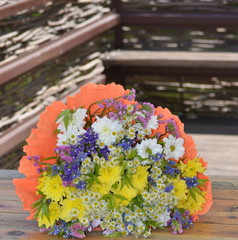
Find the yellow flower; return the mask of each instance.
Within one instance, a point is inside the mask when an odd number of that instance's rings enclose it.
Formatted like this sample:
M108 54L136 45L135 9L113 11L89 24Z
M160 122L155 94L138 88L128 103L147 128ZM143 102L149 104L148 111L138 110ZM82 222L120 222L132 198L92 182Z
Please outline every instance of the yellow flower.
M126 200L121 200L118 198L114 199L116 200L116 204L121 204L127 206L131 200L135 197L136 197L137 193L138 193L135 189L130 186L126 185L125 184L121 190L121 184L119 184L118 188L112 191L116 194L118 194L128 199Z
M195 192L195 200L190 194L188 197L185 201L181 202L180 203L177 207L182 208L189 210L191 214L195 214L194 213L202 210L202 207L206 200L204 197L206 194L206 192L201 192L202 195L199 194Z
M174 188L174 192L175 196L179 199L180 202L187 199L187 195L188 191L187 186L185 181L181 179L170 179L170 182L173 184Z
M48 207L49 211L49 219L44 215L42 218L40 213L38 218L38 222L39 226L45 225L46 227L47 228L54 225L55 221L57 221L59 219L60 211L60 206L55 202L51 202Z
M62 180L60 176L58 175L52 177L46 175L39 179L39 183L37 187L40 190L46 195L46 198L50 199L56 202L61 201L66 195L70 190L70 188L68 187L64 187L62 184Z
M148 170L148 166L138 166L136 170L135 174L133 174L131 178L131 182L134 187L134 188L131 186L127 184L122 187L124 188L121 188L121 181L116 190L113 189L112 191L116 194L122 195L124 197L128 199L126 200L115 199L117 204L128 205L131 200L136 197L139 193L143 192L146 187L148 182L147 178L149 173L147 170Z
M112 167L100 167L99 171L99 175L98 179L100 182L100 184L99 184L95 182L94 183L91 188L92 191L99 193L103 196L105 194L109 193L109 190L110 192L112 186L114 183L119 181L121 177L120 172L121 174L121 167L119 166L116 166Z
M62 203L61 211L60 216L61 219L66 221L67 222L71 221L72 220L81 220L84 216L84 214L86 206L85 206L80 198L75 198L74 200L66 199L63 200Z
M180 164L178 168L181 170L183 176L186 177L192 177L197 176L198 171L200 173L204 173L205 169L202 165L202 163L201 163L199 158L194 158L196 159L189 160L186 165L182 162L180 162Z
M135 188L137 191L137 193L142 193L146 187L148 182L147 178L149 173L148 171L147 171L149 167L147 166L138 166L136 170L135 174L132 175L132 183Z

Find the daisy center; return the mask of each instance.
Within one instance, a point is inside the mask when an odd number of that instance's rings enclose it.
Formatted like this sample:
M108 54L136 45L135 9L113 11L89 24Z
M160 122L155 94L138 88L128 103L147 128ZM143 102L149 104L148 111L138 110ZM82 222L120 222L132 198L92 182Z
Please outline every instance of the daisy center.
M170 146L171 153L172 152L174 152L176 148L174 147L176 146Z

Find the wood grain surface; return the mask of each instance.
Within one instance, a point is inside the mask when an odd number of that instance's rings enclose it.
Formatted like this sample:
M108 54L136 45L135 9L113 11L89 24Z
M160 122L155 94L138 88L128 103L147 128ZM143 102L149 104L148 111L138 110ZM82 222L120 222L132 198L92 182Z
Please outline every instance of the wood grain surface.
M215 177L215 176L210 179L212 179L214 203L210 211L205 215L200 217L200 218L191 229L185 230L183 234L177 235L171 234L170 230L164 231L155 229L149 239L155 239L162 240L166 239L175 240L196 240L200 239L205 240L217 240L215 239L231 240L238 239L238 179L234 177ZM14 187L12 183L12 178L22 177L16 170L0 170L0 239L7 240L38 240L42 239L47 240L57 240L63 238L48 235L44 233L40 233L36 222L25 220L29 213L23 211L21 203L14 190ZM105 239L100 232L94 232L87 235L87 239L91 240L95 239L100 240ZM129 240L136 239L133 237L129 236L125 238L113 238L116 240L128 239Z

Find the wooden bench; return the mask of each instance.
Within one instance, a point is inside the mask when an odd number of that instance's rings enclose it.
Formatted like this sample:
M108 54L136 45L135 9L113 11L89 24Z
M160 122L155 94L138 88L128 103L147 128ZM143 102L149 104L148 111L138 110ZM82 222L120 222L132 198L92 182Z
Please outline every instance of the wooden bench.
M215 176L210 179L212 179L214 203L210 211L205 215L200 217L200 218L191 229L185 230L183 234L179 235L172 235L170 231L154 230L151 239L162 239L190 240L194 239L213 240L231 240L238 239L238 179L236 178ZM46 234L38 232L37 222L25 220L28 215L28 213L22 210L22 206L20 201L14 190L14 187L12 183L12 178L22 177L16 170L0 170L0 239L9 240L38 240L42 239L47 240L63 239L52 236L47 236ZM96 232L88 234L87 240L94 239L101 240L105 239L101 233ZM117 240L130 239L135 239L132 237L125 238L116 238Z

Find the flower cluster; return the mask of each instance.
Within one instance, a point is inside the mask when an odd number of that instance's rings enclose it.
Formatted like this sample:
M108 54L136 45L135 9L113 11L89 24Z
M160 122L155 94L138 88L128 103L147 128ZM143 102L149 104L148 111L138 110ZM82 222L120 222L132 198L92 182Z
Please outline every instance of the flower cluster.
M113 98L103 99L92 104L85 109L84 106L73 109L64 109L55 120L57 124L54 133L57 142L55 150L55 156L44 158L40 156L31 156L27 159L32 160L39 173L37 187L38 200L32 206L34 210L34 218L38 220L41 231L46 231L51 235L59 235L65 238L84 238L85 234L99 227L106 236L115 237L129 235L148 237L152 229L170 226L174 234L179 233L193 224L197 214L202 211L207 201L206 197L208 181L204 174L206 163L199 157L191 158L186 155L185 139L180 136L179 127L173 118L163 120L163 114L158 114L155 107L150 103L145 102L140 104L134 101L136 91L132 90L124 95Z

